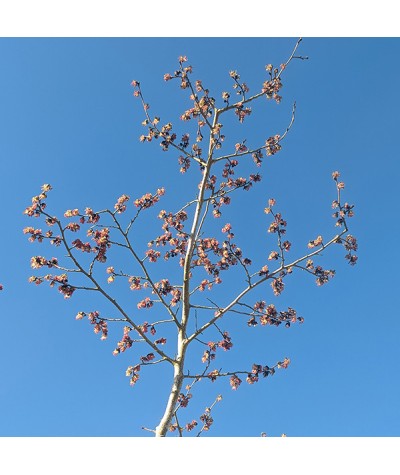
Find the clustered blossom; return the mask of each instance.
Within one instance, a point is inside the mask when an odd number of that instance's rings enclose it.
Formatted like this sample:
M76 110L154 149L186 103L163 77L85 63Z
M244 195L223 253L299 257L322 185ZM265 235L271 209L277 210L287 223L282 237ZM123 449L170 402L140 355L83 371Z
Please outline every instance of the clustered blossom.
M141 278L136 276L130 276L128 280L130 287L131 290L140 290L142 287L141 282Z
M186 430L189 431L193 430L198 424L196 420L192 420L191 422L186 424L185 427Z
M125 194L118 198L117 202L114 206L114 208L118 214L120 214L126 211L126 203L128 202L130 198L129 196Z
M171 285L168 279L164 279L159 282L155 283L155 288L158 294L165 296L169 294L172 295L171 304L173 306L174 306L180 301L181 297L181 291Z
M38 269L44 266L46 266L49 268L51 268L58 265L58 261L56 257L55 259L54 257L49 260L41 256L35 256L31 258L31 267L34 269Z
M113 355L116 355L124 352L132 346L133 342L134 341L130 338L129 334L132 330L132 328L128 326L125 326L123 332L123 336L121 340L117 343L117 347L113 350Z
M109 230L108 228L102 228L101 230L93 229L88 229L87 235L92 237L96 244L96 246L92 248L92 251L96 253L95 259L100 262L104 263L107 259L106 254L107 249L111 247L110 239Z
M283 86L278 68L274 68L272 64L266 64L265 68L269 75L270 79L264 82L262 88L262 92L265 93L267 99L274 99L279 104L282 98L278 93ZM281 71L285 69L285 65L283 63L281 66Z
M68 282L68 277L65 273L60 275L56 275L48 274L42 277L34 276L29 277L29 283L34 283L37 285L39 285L45 281L49 282L49 286L52 287L59 284L58 288L59 292L63 295L66 300L71 297L75 290L75 287L71 286Z
M137 304L137 308L140 309L148 309L152 307L154 303L149 297L147 297L141 301Z
M45 199L47 198L47 194L52 188L50 184L44 184L41 188L42 192L38 195L32 198L32 205L28 207L24 210L24 214L30 217L39 217L42 213L46 207Z
M357 241L355 237L349 234L350 235L347 235L343 241L343 245L347 251L350 251L345 256L345 257L348 261L350 265L355 265L358 258L356 255L352 254L352 251L357 251L358 247Z
M69 209L64 213L64 217L75 217L80 215L80 214L78 209Z
M187 407L188 404L190 399L192 398L192 394L190 393L189 392L186 396L182 393L180 393L178 397L177 403L179 404L179 407Z
M144 194L141 198L136 199L134 202L135 207L142 209L147 209L155 205L159 200L159 198L165 194L165 189L163 188L159 188L155 194L148 193Z
M235 113L237 116L240 123L243 123L246 117L250 115L252 111L250 107L243 107L245 106L241 103L238 103L235 107Z
M319 236L314 240L309 241L308 246L310 248L318 247L318 246L322 245L323 241L323 240L322 236Z
M271 282L271 286L273 290L273 293L277 296L281 294L284 289L284 284L282 280L282 278L276 278Z
M141 356L140 359L141 360L143 364L148 363L154 359L155 357L156 356L152 353L150 353L144 356Z
M84 243L79 239L77 239L72 242L72 246L77 249L82 250L80 251L88 253L92 252L92 248L89 242Z
M168 213L164 210L159 213L158 218L163 220L164 222L162 226L164 233L148 243L149 247L154 245L163 247L168 244L173 248L170 250L165 252L164 259L167 260L172 257L186 255L187 234L183 232L184 225L182 224L187 218L187 213L184 211L180 211L176 214ZM150 254L157 259L161 255L160 251L155 254L156 251L150 249ZM175 237L170 229L176 232ZM181 259L180 263L183 265Z
M85 209L85 217L83 217L81 217L81 221L82 225L85 221L85 218L86 217L86 222L90 224L97 224L100 219L100 214L94 212L91 208L88 207Z
M265 301L258 301L253 305L254 311L247 323L248 325L253 327L258 324L256 317L258 317L260 325L267 325L278 326L284 323L287 328L288 328L293 324L297 322L302 323L304 321L303 317L298 317L295 309L289 307L287 311L282 311L278 312L276 308L273 304L267 305Z
M82 311L81 311L76 315L76 319L79 320L83 319L86 315L88 317L90 324L94 325L94 333L97 334L101 332L102 333L101 340L103 340L107 339L108 333L108 328L107 321L106 321L100 317L100 312L96 311L90 312L88 314Z
M215 351L219 348L221 348L225 351L229 350L233 347L233 343L231 342L231 338L228 332L224 331L222 334L222 340L215 342L211 341L207 343L208 349L203 353L202 360L203 363L208 363L216 357ZM213 372L208 374L208 377L213 381L218 373Z
M220 244L216 238L207 238L199 239L197 244L196 253L197 259L193 259L192 263L193 267L198 266L202 266L208 274L214 276L214 283L221 283L219 276L220 272L228 270L231 266L235 266L240 262L244 265L251 265L251 260L247 258L242 259L243 254L241 249L229 240L235 236L231 232L231 227L229 223L222 228L222 232L227 232L229 241L224 241ZM210 258L210 254L213 254L219 258L219 261L213 263ZM203 281L202 290L209 284L209 281Z
M32 227L27 227L23 229L23 233L26 234L30 234L30 237L27 239L31 242L33 242L36 240L40 243L42 242L45 237L49 237L49 235L45 236L45 234L44 236L41 229L36 229Z
M240 385L242 381L238 376L234 375L232 377L231 375L230 382L231 387L233 390L237 390Z
M317 277L316 282L318 286L321 286L328 282L330 278L334 277L336 271L332 270L325 270L320 266L316 266L314 269L314 273Z
M140 376L138 373L140 370L140 366L139 364L134 366L129 366L126 371L126 376L129 377L130 377L130 385L133 386L135 385L138 380Z
M266 141L265 146L266 152L268 156L274 155L281 150L282 147L279 142L280 140L280 136L281 135L277 134L274 136L269 137Z
M210 412L211 412L209 408L206 408L205 412L200 416L200 420L202 421L203 425L202 430L207 431L208 431L213 423L213 419L211 416Z

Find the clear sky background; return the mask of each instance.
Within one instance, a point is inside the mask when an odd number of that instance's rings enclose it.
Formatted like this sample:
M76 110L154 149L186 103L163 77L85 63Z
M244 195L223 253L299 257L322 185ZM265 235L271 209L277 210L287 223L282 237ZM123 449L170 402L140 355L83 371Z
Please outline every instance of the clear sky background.
M0 282L5 286L0 298L2 325L0 380L0 436L147 436L140 426L155 427L163 410L170 382L162 367L144 369L138 384L131 388L124 370L137 359L131 351L117 357L111 355L122 331L111 326L107 342L101 342L87 322L74 320L78 310L110 309L100 301L82 294L65 301L55 289L29 284L31 255L55 255L48 245L29 244L21 229L37 223L22 214L43 183L51 183L54 189L48 199L50 212L60 217L67 208L110 208L123 192L135 198L164 185L166 194L158 209L174 209L193 197L197 170L181 177L175 152L163 153L157 143L140 144L143 116L137 99L132 97L131 79L139 79L152 112L180 126L178 117L187 107L186 95L176 84L163 82L163 75L176 69L178 55L186 54L194 68L193 78L201 78L215 98L232 87L228 72L235 68L254 93L266 78L264 65L283 63L293 49L296 38L0 39L2 70L0 78L0 174L3 208ZM210 436L259 436L263 431L272 436L400 436L400 324L396 299L398 283L398 124L400 69L397 59L400 52L400 39L304 38L298 53L311 59L293 62L284 74L281 105L263 100L254 106L254 114L241 129L234 121L228 121L226 133L234 142L247 138L249 144L260 144L270 135L283 132L290 119L293 101L297 102L297 119L279 154L263 162L263 181L247 193L239 191L232 206L218 224L232 223L239 243L247 255L256 261L267 257L275 242L266 232L270 220L263 213L267 198L274 197L288 224L288 238L294 243L290 256L297 257L317 235L333 236L336 230L330 206L336 192L330 174L339 169L346 184L344 198L355 205L355 216L348 224L359 241L358 264L353 269L345 261L341 247L327 251L321 263L338 271L333 281L319 289L310 275L292 275L282 296L274 297L268 285L254 296L275 304L280 310L292 306L306 319L302 326L248 328L245 320L223 321L235 345L215 366L224 368L248 368L253 363L272 364L286 356L292 358L290 367L251 387L244 382L237 392L231 390L228 382L199 384L182 420L193 420L221 393L224 400L216 407ZM134 237L142 247L159 231L150 218ZM115 295L135 309L139 297L115 286ZM222 302L229 300L229 287L219 293ZM142 313L139 320L151 319L150 314ZM250 163L245 171L257 171Z

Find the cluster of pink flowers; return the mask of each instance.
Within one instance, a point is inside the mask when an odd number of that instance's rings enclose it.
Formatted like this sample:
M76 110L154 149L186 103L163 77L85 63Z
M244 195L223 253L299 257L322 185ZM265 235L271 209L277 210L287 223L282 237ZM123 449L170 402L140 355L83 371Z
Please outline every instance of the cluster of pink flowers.
M35 256L31 258L31 267L34 269L38 269L44 266L46 266L49 268L51 268L58 265L58 259L54 257L50 259L49 260L41 256Z
M88 207L85 209L86 221L91 224L97 224L100 219L100 214L94 212L91 208ZM83 224L85 221L85 217L81 217L81 223Z
M273 304L267 306L265 301L258 301L253 307L256 314L251 316L248 322L247 321L248 326L256 326L258 323L255 316L259 316L259 323L262 325L269 325L278 326L284 323L288 329L292 324L297 322L302 323L304 321L303 317L298 317L296 312L293 308L289 307L287 311L282 311L278 312Z
M234 375L232 377L231 375L230 382L231 387L233 390L237 390L240 385L242 381L238 376Z
M148 309L152 307L154 303L153 302L149 297L147 297L141 301L137 304L137 308L140 309Z
M140 366L139 364L134 366L129 366L126 371L126 376L129 377L130 377L130 384L131 386L135 385L137 381L138 381L140 376L138 373L140 370Z
M152 353L148 353L147 355L143 356L140 357L140 361L141 360L143 364L148 363L154 359L155 357L156 356Z
M284 289L284 284L282 280L282 278L276 278L271 282L271 286L275 295L277 296L281 294Z
M270 137L266 140L265 145L266 152L268 156L274 155L281 150L282 147L279 142L280 140L280 136L281 135L277 134L274 136Z
M26 234L30 234L30 237L27 239L31 242L33 242L36 240L40 243L42 242L45 237L49 237L52 235L47 234L47 236L43 235L42 230L40 229L36 229L32 227L27 227L23 229L23 233Z
M110 239L109 230L108 228L104 228L100 229L88 229L87 235L92 237L96 244L92 251L97 253L95 259L100 262L104 263L107 259L106 255L107 249L111 247Z
M117 343L117 347L113 350L113 355L116 355L124 352L132 346L133 342L129 335L130 331L132 331L132 327L126 326L124 328L123 335L122 339Z
M100 312L96 311L90 312L88 314L82 311L80 311L76 316L76 320L80 320L86 316L88 317L90 324L94 325L94 332L95 334L102 333L101 340L103 340L107 339L108 333L108 328L107 321L106 321L100 317Z
M252 111L250 107L244 107L244 106L241 102L237 104L235 108L235 113L237 116L240 123L243 123L246 117L250 115Z
M126 204L129 200L130 198L129 196L124 194L118 198L117 202L114 206L114 208L118 214L120 214L126 211Z
M207 431L208 431L213 423L213 419L210 414L210 410L207 408L204 413L200 416L200 419L203 424L203 426L202 430Z
M323 240L322 236L319 236L314 240L309 241L308 246L310 248L318 247L319 246L323 244Z
M192 398L192 394L190 393L189 392L186 396L182 393L180 393L178 397L177 403L179 404L179 407L187 407L188 404L190 399Z
M80 251L90 253L92 250L92 248L89 242L84 243L79 239L77 239L72 242L72 246L77 249L82 250Z
M145 194L141 197L135 200L134 203L135 207L139 208L140 209L147 209L153 206L159 201L160 197L164 195L165 193L165 189L163 188L158 188L155 194L147 193Z
M44 200L47 198L47 193L53 188L48 184L44 184L41 188L42 192L38 195L32 198L32 205L28 207L24 210L24 214L30 217L39 217L44 209L46 208L46 204Z
M336 271L332 270L325 270L320 266L316 266L314 269L314 273L317 277L316 282L318 286L321 286L328 282L330 278L334 277Z

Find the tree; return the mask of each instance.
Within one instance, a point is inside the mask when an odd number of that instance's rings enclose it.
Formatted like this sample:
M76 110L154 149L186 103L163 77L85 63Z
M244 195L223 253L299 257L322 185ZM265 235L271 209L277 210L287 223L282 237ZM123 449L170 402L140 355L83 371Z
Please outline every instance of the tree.
M70 219L66 224L48 210L47 199L52 187L46 183L24 212L27 216L43 219L48 230L32 227L23 229L31 242L47 242L67 253L65 262L39 255L31 258L32 269L49 268L51 273L31 276L30 281L38 285L47 282L69 300L76 291L87 291L100 296L113 307L116 315L109 317L94 309L77 312L77 320L87 317L94 330L103 340L107 338L109 323L122 326L122 336L113 352L115 356L128 350L140 353L126 371L132 386L137 383L145 367L162 364L172 372L171 388L166 398L166 406L155 428L148 429L158 436L166 436L169 431L181 435L192 431L198 435L209 430L213 422L212 412L215 404L223 398L219 395L197 420L180 423L180 410L188 406L194 385L204 380L228 379L233 390L237 390L244 379L251 385L289 366L291 360L286 356L274 364L254 363L250 368L215 369L216 355L232 350L233 343L229 330L229 315L245 316L247 326L290 326L304 321L294 308L280 309L265 300L248 301L256 288L269 283L274 296L279 296L283 292L287 276L299 270L312 275L319 286L325 285L336 273L313 262L325 250L335 244L342 245L346 251L345 257L352 266L356 263L357 240L348 231L347 219L353 216L353 206L342 200L344 185L337 170L332 175L336 189L333 216L339 231L326 240L320 235L310 240L306 251L297 257L287 258L293 244L286 238L287 223L272 198L268 198L264 211L271 220L267 232L276 237L276 244L262 263L254 263L235 241L234 225L223 222L218 231L214 229L238 190L248 191L262 179L258 172L235 178L236 170L250 166L248 158L252 158L254 167L260 168L265 158L278 154L294 122L296 107L294 103L289 124L283 133L270 136L260 144L249 146L245 140L231 142L224 134L222 118L234 114L241 125L252 114L251 104L263 98L281 103L282 75L293 60L307 58L297 55L300 39L287 60L278 67L268 64L266 68L267 77L259 91L253 95L235 70L230 72L235 98L228 92L222 92L222 101L217 101L200 80L191 80L192 68L183 55L179 59L179 68L172 74L165 74L164 80L178 82L181 88L189 92L191 106L180 117L184 124L192 122L194 131L177 134L171 122L161 125L161 119L151 114L139 81L131 81L135 97L142 103L146 133L140 136L140 142L158 141L163 151L176 150L182 175L196 167L200 173L200 182L193 198L175 211L159 210L162 232L149 242L147 251L141 253L133 232L146 212L160 202L165 192L163 187L132 200L126 193L120 196L112 209L94 210L88 207L83 211L68 209L63 216ZM228 270L233 272L241 287L226 301L218 301L218 290L223 284ZM113 288L119 281L133 292L137 309L133 312L125 308ZM124 254L113 266L109 261L110 248ZM152 310L157 309L157 318L144 321L143 312L153 316ZM137 211L130 218L126 217L131 202ZM196 358L188 357L189 349L197 352ZM213 290L213 298L200 298ZM86 230L88 241L79 234Z

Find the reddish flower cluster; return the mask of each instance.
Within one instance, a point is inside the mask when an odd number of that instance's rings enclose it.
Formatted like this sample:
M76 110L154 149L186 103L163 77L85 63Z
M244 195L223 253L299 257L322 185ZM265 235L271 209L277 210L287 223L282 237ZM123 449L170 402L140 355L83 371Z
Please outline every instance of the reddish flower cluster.
M101 230L89 229L87 233L88 236L92 236L92 239L95 241L96 245L92 250L92 251L97 253L95 259L100 262L104 263L107 259L106 254L107 249L111 247L109 232L109 228L102 228Z
M31 258L31 266L33 269L37 269L47 265L48 269L58 265L58 261L56 257L55 259L54 257L49 260L41 256L35 256Z
M212 381L210 382L215 382L218 376L219 376L219 372L218 370L214 370L210 372L207 375L207 377Z
M290 359L288 358L286 358L282 361L284 362L278 362L277 365L278 368L282 368L286 369L290 363Z
M114 208L118 214L120 214L126 211L126 204L129 200L130 198L129 196L125 194L118 198L117 202L114 206Z
M280 77L275 77L265 82L264 81L262 88L262 92L266 94L267 99L271 99L272 98L279 104L282 98L278 93L282 87L282 83ZM275 69L275 74L277 73L277 69ZM268 68L272 65L269 65L265 68L269 67ZM266 69L270 72L272 70Z
M100 220L100 216L99 214L94 212L91 208L87 207L85 210L86 219L87 223L94 224L95 224ZM81 221L82 225L85 221L85 217L81 217Z
M238 103L235 108L235 113L237 116L240 123L243 123L246 117L250 115L252 111L251 108L247 107L243 107L245 106L241 103Z
M28 207L24 210L24 214L30 217L39 217L44 209L46 208L46 204L44 201L47 197L47 193L53 188L48 184L44 184L41 188L42 192L38 195L32 198L32 205Z
M94 325L94 333L98 334L98 333L102 332L101 340L105 340L107 337L108 333L108 329L107 322L99 316L101 314L97 311L91 312L87 314L86 312L80 311L76 316L76 320L80 320L86 316L88 317L90 324Z
M155 283L155 289L156 287L158 293L165 296L169 294L173 295L172 296L171 302L170 302L172 306L174 306L180 301L181 297L181 291L171 285L168 279L164 279L159 282Z
M133 290L140 290L142 287L141 283L141 279L140 277L132 276L130 277L129 277L128 281L130 284L130 289Z
M155 357L156 356L152 353L150 353L145 356L141 356L140 359L144 364L149 362L153 360Z
M72 217L79 216L79 214L80 214L78 209L69 209L64 213L64 217Z
M137 308L140 309L146 308L147 309L152 307L153 305L153 301L148 297L147 297L141 301L137 304Z
M152 249L151 249L147 251L146 252L145 254L149 261L150 262L156 262L158 258L159 258L161 254L159 251L155 251Z
M79 239L77 239L72 242L73 247L82 251L83 252L85 252L90 253L92 250L92 248L89 242L84 243Z
M177 403L179 404L179 407L187 407L188 404L190 399L192 398L192 394L188 393L190 394L185 395L182 393L180 393L178 397Z
M180 172L185 174L190 167L191 163L189 157L179 156L178 158L178 162L180 166L181 164Z
M166 338L159 338L161 339L157 339L154 343L157 345L162 345L166 344L167 340Z
M233 344L231 341L231 337L229 335L227 331L224 331L222 337L223 335L223 339L222 340L218 342L218 347L223 348L225 352L226 351L229 350L232 348Z
M349 234L350 235L347 235L343 241L343 244L346 250L349 251L345 256L345 257L348 261L350 265L355 265L358 258L356 255L352 254L352 251L357 251L358 247L357 241L355 237Z
M269 255L268 260L277 260L279 259L279 255L278 252L274 251L272 251Z
M316 266L314 270L314 273L317 277L316 282L318 286L321 286L328 282L330 278L334 277L336 271L332 270L325 270L320 266Z
M270 233L278 233L282 234L282 235L286 233L286 231L285 227L287 226L287 222L286 221L282 219L282 217L280 213L276 213L274 216L274 220L270 225L268 229L269 234Z
M218 345L219 344L211 341L207 344L209 348L209 349L204 352L202 358L202 362L204 363L209 362L214 359L215 359L215 352L217 348Z
M126 326L124 328L123 335L122 339L117 343L117 346L113 352L113 356L124 352L132 346L133 342L129 335L130 331L132 331L132 327Z
M134 202L135 207L142 209L147 209L155 205L159 200L159 198L165 194L165 189L160 187L154 195L150 193L148 193L144 194L141 198L136 199Z
M196 420L192 420L191 422L186 424L185 427L186 430L189 431L193 430L198 424Z
M263 164L262 163L263 153L261 149L258 150L252 153L252 157L255 164L259 167Z
M203 425L202 430L207 431L208 431L213 423L213 419L210 414L210 410L207 408L204 413L200 416L200 420L202 421Z
M232 377L231 375L230 382L231 387L233 390L237 390L240 385L242 381L238 376L234 375Z
M254 316L253 314L247 323L249 326L256 326L258 323L255 317L258 316L261 325L271 325L278 326L284 323L287 328L293 323L300 322L298 323L303 323L304 320L303 317L297 317L297 313L293 308L289 307L287 311L282 311L278 312L273 304L266 305L265 301L257 301L253 308L257 312Z
M271 286L275 295L277 296L281 294L284 289L284 284L282 280L282 278L276 278L271 282Z
M126 376L129 377L130 377L130 384L131 386L135 385L139 378L139 374L138 373L140 370L140 366L139 364L134 366L129 366L126 371Z
M275 136L272 136L267 139L265 143L265 147L267 155L268 156L274 155L281 150L282 147L279 143L280 139L280 135L276 134Z
M318 247L319 246L323 244L323 240L322 236L319 236L314 240L309 241L308 246L310 248Z
M23 229L23 233L26 234L30 234L30 237L27 239L31 242L33 242L36 240L40 243L42 242L45 237L49 237L52 235L47 233L44 236L41 229L36 229L32 227L27 227Z

